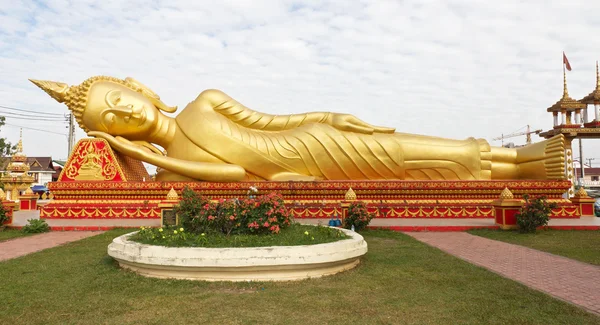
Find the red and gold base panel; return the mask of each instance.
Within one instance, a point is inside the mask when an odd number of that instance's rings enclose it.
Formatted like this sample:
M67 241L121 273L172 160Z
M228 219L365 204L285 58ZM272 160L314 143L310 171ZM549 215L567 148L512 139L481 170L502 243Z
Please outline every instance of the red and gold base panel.
M201 194L214 199L244 197L248 195L251 187L257 187L258 195L273 192L282 194L288 207L296 218L329 218L337 214L341 217L341 202L345 200L345 194L351 187L356 194L358 200L367 201L369 208L379 218L494 218L494 210L491 202L498 198L504 188L509 188L517 199L526 194L533 196L543 196L560 205L554 212L554 218L577 218L581 215L578 206L561 197L570 187L570 181L545 181L511 180L508 181L328 181L306 182L246 182L224 183L198 182L151 182L129 181L67 181L50 183L48 187L54 195L54 199L41 208L41 218L160 218L160 202L166 199L167 194L172 187L180 196L183 188L188 187Z

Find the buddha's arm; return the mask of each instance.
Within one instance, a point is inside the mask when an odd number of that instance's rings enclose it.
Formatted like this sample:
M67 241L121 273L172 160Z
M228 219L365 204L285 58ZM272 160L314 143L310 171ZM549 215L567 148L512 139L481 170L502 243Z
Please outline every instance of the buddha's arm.
M107 139L112 148L128 156L165 169L178 174L199 180L210 181L240 181L244 179L246 173L244 168L236 165L221 163L214 163L187 161L160 155L133 143L121 137L114 137L105 133L92 131L87 135Z
M239 125L249 128L268 131L278 131L292 129L310 123L319 123L328 124L338 129L351 132L370 133L376 132L387 133L392 133L396 130L392 128L379 127L373 126L360 120L352 115L327 112L313 112L300 114L282 115L275 115L267 114L255 111L243 105L222 92L217 90L207 90L200 94L199 99L208 101L210 106L217 112Z

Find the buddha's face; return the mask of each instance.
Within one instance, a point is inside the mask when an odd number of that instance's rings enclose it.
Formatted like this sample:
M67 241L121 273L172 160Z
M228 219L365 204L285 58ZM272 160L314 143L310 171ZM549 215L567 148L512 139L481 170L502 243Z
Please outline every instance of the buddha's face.
M82 118L84 123L91 131L101 131L116 136L125 136L131 139L144 139L157 123L159 113L157 109L148 98L126 86L107 81L93 83L89 91L87 105Z

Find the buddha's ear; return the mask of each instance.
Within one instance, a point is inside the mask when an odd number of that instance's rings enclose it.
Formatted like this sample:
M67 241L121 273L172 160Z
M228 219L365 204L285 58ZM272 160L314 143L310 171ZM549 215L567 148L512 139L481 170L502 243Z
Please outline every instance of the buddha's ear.
M109 107L112 108L116 106L118 106L119 101L121 100L122 92L119 90L112 90L108 92L105 97L105 100Z
M158 109L168 113L173 113L177 110L177 106L168 106L163 102L161 101L159 96L153 91L148 87L144 85L140 82L130 77L128 77L124 80L135 87L146 97L151 100L151 101Z
M173 113L177 110L177 106L168 106L159 99L151 98L150 97L151 102L159 109L165 112L169 113Z

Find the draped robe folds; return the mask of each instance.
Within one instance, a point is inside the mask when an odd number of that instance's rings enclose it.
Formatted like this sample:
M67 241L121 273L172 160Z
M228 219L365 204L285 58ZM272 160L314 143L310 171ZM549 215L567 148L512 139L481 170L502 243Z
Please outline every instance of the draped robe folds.
M245 168L249 179L265 179L281 173L291 173L331 180L383 180L387 179L424 180L474 180L491 178L491 148L485 140L471 138L464 140L456 140L400 133L386 134L382 133L366 134L342 131L322 122L322 117L313 118L315 113L309 113L297 120L303 121L291 126L289 116L277 116L269 115L272 125L267 127L259 121L265 114L250 110L229 97L219 105L215 105L201 95L175 118L178 126L188 139L208 153L226 163L235 164ZM247 126L234 118L239 115L256 116L257 123ZM281 123L277 118L287 120Z

